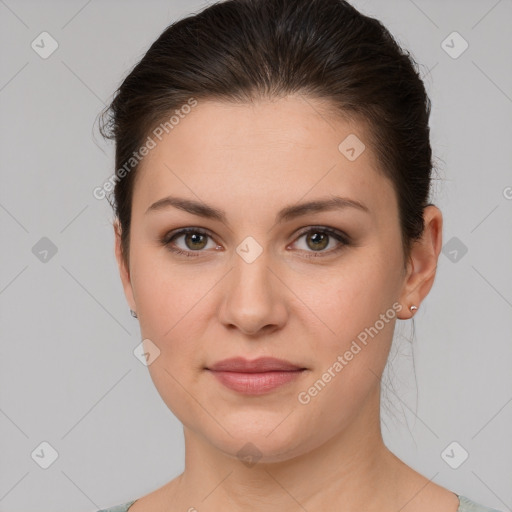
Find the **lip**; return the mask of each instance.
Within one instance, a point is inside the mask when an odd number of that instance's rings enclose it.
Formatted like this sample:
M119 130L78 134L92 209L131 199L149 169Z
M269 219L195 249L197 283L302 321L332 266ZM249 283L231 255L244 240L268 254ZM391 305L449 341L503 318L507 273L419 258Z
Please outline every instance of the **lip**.
M240 357L224 360L219 362L206 369L221 383L228 388L237 392L248 395L259 395L267 393L278 388L287 383L291 382L303 374L306 369L284 360L273 358L265 357L250 361Z
M220 361L207 368L212 371L248 373L279 372L292 371L306 369L285 360L269 357L262 357L251 361L241 357L237 357Z

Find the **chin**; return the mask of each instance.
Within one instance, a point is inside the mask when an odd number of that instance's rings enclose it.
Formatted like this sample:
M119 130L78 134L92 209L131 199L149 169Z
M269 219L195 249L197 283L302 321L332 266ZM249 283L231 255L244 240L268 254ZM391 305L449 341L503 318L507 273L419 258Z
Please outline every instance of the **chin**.
M290 428L288 424L286 429L283 424L276 428L278 422L271 428L258 428L253 424L245 424L239 422L234 431L229 425L225 425L228 431L233 432L233 438L227 433L220 439L205 435L212 445L228 455L241 461L249 467L256 462L261 463L273 463L286 461L307 452L306 440L308 436L303 430Z

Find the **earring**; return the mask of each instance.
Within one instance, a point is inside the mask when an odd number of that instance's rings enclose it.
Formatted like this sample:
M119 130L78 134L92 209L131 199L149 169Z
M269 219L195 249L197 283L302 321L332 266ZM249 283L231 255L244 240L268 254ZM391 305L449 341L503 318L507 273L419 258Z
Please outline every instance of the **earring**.
M137 313L133 310L130 309L131 316L135 318L138 318Z
M414 305L411 305L410 308L411 311L413 312L419 309L418 308L418 307Z

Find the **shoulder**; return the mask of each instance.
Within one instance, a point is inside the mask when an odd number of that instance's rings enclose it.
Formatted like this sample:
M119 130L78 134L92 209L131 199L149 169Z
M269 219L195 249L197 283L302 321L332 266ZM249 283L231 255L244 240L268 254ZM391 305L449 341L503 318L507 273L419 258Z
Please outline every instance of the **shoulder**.
M488 507L487 507L475 502L465 496L459 495L458 496L460 504L457 512L502 512Z
M99 510L98 512L127 512L129 507L137 500L133 500L120 505L119 505L106 509Z

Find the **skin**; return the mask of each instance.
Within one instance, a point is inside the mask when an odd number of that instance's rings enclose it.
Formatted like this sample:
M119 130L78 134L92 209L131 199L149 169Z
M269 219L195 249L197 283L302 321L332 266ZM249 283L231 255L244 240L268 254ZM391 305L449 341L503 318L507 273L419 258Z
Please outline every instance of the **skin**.
M381 173L363 124L328 116L320 101L295 95L277 100L262 100L246 105L203 100L146 156L138 171L133 200L129 267L121 255L119 224L114 223L116 258L129 307L137 312L143 339L149 339L161 352L148 367L152 380L165 403L184 425L185 471L169 483L136 501L129 512L182 510L215 511L227 510L262 511L302 510L343 511L457 511L457 496L409 468L384 446L380 428L380 381L389 352L396 319L409 320L411 304L419 307L432 286L442 242L442 214L434 205L424 209L425 231L421 240L414 244L409 262L403 257L396 195L391 182ZM298 379L262 396L246 396L225 388L204 367L234 355L254 359L261 356L278 356L308 369ZM307 405L298 402L297 395L312 386L361 333L397 302L403 307ZM308 214L279 224L274 221L278 211L286 206L338 195L366 204L369 213L351 207ZM169 195L199 201L225 211L227 222L204 218L171 206L146 213L150 205ZM352 242L345 246L330 235L319 251L303 232L310 226L330 227L348 234ZM203 228L211 235L198 240L182 235L173 241L174 247L194 253L196 257L173 254L162 241L166 234L184 227ZM337 147L349 134L355 134L367 147L355 161L348 160ZM247 236L253 237L264 251L250 264L235 251ZM250 441L262 456L251 468L242 463L236 453Z

